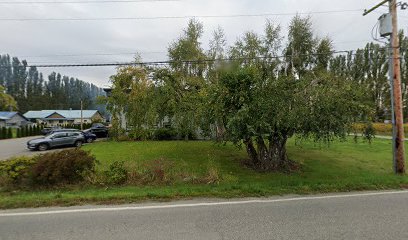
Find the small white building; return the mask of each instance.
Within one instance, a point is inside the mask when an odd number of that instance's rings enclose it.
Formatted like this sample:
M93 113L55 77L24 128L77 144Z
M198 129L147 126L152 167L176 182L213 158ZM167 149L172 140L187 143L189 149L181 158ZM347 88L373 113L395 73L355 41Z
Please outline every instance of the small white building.
M81 110L43 110L39 111L29 111L23 115L32 122L39 124L50 126L61 126L73 124L81 124ZM83 110L82 115L83 123L101 122L105 122L105 120L98 110Z

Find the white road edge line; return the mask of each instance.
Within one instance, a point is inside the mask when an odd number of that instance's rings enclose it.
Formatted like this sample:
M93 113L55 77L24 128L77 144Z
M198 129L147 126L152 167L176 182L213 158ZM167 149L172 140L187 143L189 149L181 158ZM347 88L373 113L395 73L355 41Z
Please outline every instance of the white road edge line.
M408 193L408 190L403 190L399 191L394 191L380 192L353 194L331 195L321 196L299 197L290 198L274 199L267 200L267 199L235 201L215 202L205 202L201 203L181 204L161 205L141 206L115 207L102 207L90 208L78 209L56 210L47 211L31 212L0 213L0 217L30 216L62 214L73 213L105 212L117 211L138 210L161 209L179 208L192 207L213 206L230 205L247 204L262 203L271 203L286 202L295 201L310 200L329 199L342 198L359 197L372 196L385 195L404 194Z

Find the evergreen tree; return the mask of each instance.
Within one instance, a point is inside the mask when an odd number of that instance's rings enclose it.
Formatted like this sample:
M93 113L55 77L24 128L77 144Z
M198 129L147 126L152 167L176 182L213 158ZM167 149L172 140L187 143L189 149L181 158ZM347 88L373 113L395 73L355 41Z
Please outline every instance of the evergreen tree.
M7 94L11 95L18 103L18 107L21 112L25 112L29 110L58 109L80 109L80 100L84 100L84 109L91 109L104 110L104 107L96 104L96 98L104 94L103 90L92 84L87 83L77 79L54 72L48 76L48 81L45 81L43 75L34 67L27 68L27 63L25 60L21 61L15 57L12 58L8 55L0 55L0 85L4 86Z
M7 138L11 139L12 138L13 138L12 130L13 129L9 128L7 130Z
M17 138L21 138L22 137L21 128L17 128Z
M6 127L2 127L1 131L2 133L3 139L6 139L7 137L7 131Z

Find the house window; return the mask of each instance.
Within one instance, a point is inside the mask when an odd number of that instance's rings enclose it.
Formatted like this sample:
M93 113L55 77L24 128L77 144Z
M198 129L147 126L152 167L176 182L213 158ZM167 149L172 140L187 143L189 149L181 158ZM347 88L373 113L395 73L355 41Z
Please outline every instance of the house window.
M63 122L63 120L59 120L59 123L62 124Z

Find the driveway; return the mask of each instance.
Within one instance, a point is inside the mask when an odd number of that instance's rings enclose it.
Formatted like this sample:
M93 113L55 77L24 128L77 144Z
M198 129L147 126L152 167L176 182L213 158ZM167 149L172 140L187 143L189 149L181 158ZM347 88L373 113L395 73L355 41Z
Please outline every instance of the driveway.
M30 137L20 138L10 139L0 140L0 161L5 160L12 157L25 156L29 156L36 155L36 154L49 152L56 151L63 149L71 148L70 146L48 150L43 152L37 151L31 151L27 149L26 144L29 140L41 137L43 136L33 136L35 137ZM106 139L102 138L99 138L95 140L98 141L102 141Z
M370 239L374 240L393 239L408 239L406 228L408 224L408 191L396 191L392 192L371 192L319 195L276 197L259 199L191 201L185 201L170 203L156 203L120 206L92 206L61 208L24 209L0 211L0 240L25 239L37 240L52 239L79 239L117 240L126 239L150 239L154 240L167 239L203 240L254 239L266 240L275 239L291 240L296 239L308 240L323 239Z
M23 156L27 156L34 155L40 153L37 151L31 151L27 149L26 145L27 141L28 141L35 138L42 137L40 136L36 136L34 137L30 137L20 138L10 139L0 140L0 160L4 160L12 157Z

